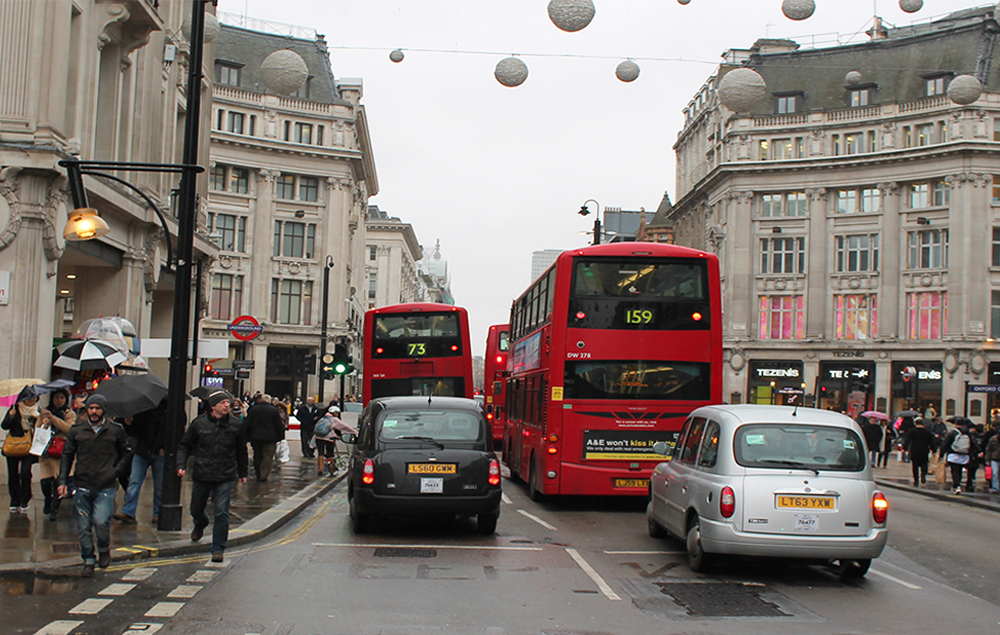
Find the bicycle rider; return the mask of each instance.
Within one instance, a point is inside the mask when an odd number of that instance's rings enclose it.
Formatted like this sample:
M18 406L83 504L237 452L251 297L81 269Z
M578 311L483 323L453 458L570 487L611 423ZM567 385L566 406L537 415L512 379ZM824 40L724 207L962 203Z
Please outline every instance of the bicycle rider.
M322 476L324 472L324 465L330 463L338 456L337 443L344 432L350 432L356 434L357 430L344 422L339 418L341 413L337 406L330 406L325 414L316 424L315 434L314 438L317 451L317 465L318 475ZM325 435L318 434L322 431L327 431Z

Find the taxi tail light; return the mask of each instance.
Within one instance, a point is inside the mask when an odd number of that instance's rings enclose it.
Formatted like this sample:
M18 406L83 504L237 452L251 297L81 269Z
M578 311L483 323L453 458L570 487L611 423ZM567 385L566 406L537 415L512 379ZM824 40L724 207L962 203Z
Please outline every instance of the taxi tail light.
M873 497L872 506L873 519L876 524L886 524L888 512L888 503L882 492L876 492Z
M720 504L720 513L725 518L731 518L735 512L736 502L734 490L731 487L727 486L722 489L721 495L719 500Z
M374 464L372 459L367 459L363 465L362 476L362 482L367 485L373 484L375 479L374 474Z
M489 464L488 473L488 483L492 486L500 485L501 477L499 461L496 459L491 459Z

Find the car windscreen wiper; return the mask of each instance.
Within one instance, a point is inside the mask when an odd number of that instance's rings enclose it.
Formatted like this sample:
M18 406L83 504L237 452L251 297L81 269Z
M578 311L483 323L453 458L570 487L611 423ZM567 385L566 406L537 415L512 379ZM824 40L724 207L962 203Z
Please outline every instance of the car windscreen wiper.
M814 472L814 474L819 475L819 470L814 467L810 467L803 463L798 461L786 460L764 459L756 462L761 463L781 465L802 469L806 469Z
M431 437L423 436L402 436L395 439L396 440L416 440L430 443L436 445L440 449L445 449L445 445Z

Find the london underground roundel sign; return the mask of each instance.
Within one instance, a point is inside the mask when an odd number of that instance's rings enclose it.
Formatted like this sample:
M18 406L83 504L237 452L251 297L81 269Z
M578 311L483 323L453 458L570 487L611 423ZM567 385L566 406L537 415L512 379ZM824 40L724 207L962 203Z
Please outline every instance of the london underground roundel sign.
M248 341L254 339L259 333L263 331L263 328L253 316L246 315L235 318L231 324L227 325L227 329L231 332L233 336L242 341Z

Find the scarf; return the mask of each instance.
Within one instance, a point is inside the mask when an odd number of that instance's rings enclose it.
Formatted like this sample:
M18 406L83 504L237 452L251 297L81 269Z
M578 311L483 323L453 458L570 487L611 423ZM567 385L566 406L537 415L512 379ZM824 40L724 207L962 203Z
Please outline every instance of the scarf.
M19 402L17 405L20 418L21 419L22 429L26 429L24 424L27 423L29 427L33 426L35 420L40 415L40 411L36 403L30 406L23 402Z

